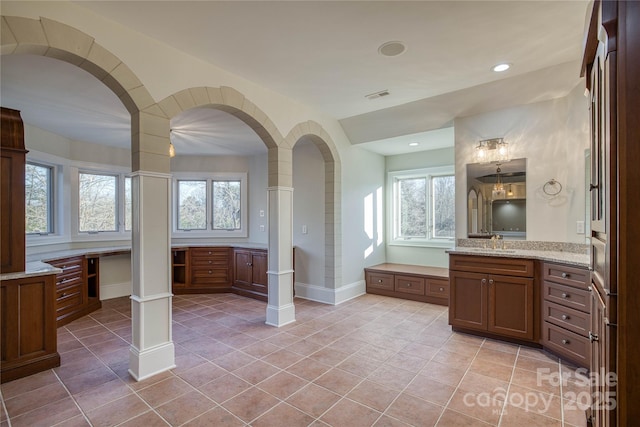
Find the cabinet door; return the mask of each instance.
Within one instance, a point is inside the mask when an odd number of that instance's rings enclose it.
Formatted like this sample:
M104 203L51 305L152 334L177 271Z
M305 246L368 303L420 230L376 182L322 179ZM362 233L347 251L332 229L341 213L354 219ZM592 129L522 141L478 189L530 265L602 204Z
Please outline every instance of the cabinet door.
M247 251L235 250L234 255L234 284L239 285L250 286L252 282L252 270L251 261L252 259L251 252Z
M449 322L452 326L480 330L487 330L487 275L475 273L451 271L450 276L450 292L449 315Z
M528 340L533 340L534 327L533 279L505 276L489 275L487 285L489 298L488 309L488 331L505 336Z
M252 255L252 284L255 291L267 294L268 292L268 277L267 273L268 267L268 258L266 252L254 252Z

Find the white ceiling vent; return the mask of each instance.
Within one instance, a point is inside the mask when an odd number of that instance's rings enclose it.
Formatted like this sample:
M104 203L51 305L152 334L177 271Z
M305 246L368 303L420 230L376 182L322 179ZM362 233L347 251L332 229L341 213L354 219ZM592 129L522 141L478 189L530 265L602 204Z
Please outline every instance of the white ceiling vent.
M390 95L390 92L387 90L383 90L381 91L369 94L365 96L367 99L371 100L382 97Z

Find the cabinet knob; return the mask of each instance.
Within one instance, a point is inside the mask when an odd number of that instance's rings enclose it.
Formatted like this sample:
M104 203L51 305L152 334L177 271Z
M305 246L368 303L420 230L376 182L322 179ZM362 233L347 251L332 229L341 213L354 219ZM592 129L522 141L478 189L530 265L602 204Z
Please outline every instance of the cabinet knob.
M561 294L562 298L566 299L569 298L570 295L566 293L563 293Z
M561 278L568 278L569 276L569 274L565 272L563 272L561 276L563 277Z
M212 264L212 260L209 260L208 263L211 264Z
M570 341L566 339L563 339L562 341L562 345L563 344L567 345L570 344Z
M208 274L212 274L212 270L208 270Z
M210 251L208 251L208 254L210 255L213 253Z
M444 290L443 286L442 288L441 286L439 289L440 292L443 292Z
M378 279L378 283L382 283L384 281L382 279Z
M406 285L407 287L411 287L411 283L407 283Z
M66 293L62 293L61 296L62 297L64 297L68 295Z
M571 318L567 315L565 314L564 314L560 317L564 320L567 320Z
M487 280L486 279L482 279L481 282L481 284L486 284L487 282Z
M492 279L490 279L489 282L490 285L494 283L494 280Z

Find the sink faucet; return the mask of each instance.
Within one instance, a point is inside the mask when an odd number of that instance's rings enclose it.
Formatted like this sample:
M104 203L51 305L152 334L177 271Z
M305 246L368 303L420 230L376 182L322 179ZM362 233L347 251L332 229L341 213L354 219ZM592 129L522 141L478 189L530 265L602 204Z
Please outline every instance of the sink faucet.
M496 234L497 235L492 235L491 239L492 243L492 247L495 251L496 247L496 242L502 238L501 236Z

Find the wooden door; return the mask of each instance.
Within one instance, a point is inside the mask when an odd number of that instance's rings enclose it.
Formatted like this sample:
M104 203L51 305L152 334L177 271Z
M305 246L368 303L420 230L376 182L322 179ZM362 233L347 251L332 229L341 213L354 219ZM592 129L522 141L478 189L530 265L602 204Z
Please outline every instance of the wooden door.
M532 340L534 335L534 322L533 279L507 276L490 275L487 282L488 296L488 320L487 331L501 335L526 340Z
M252 284L255 290L266 295L268 294L268 277L267 273L268 267L268 259L266 251L264 252L253 252L252 257Z
M243 286L241 287L250 288L252 281L251 252L249 251L235 249L234 254L234 285Z
M450 274L450 293L449 316L449 323L454 327L466 328L487 331L487 288L488 280L487 275L476 273L452 271Z

